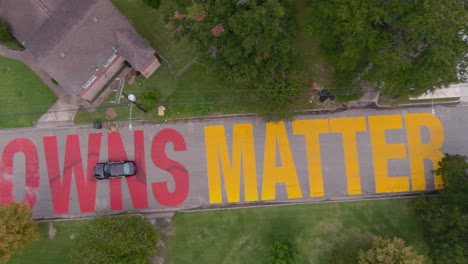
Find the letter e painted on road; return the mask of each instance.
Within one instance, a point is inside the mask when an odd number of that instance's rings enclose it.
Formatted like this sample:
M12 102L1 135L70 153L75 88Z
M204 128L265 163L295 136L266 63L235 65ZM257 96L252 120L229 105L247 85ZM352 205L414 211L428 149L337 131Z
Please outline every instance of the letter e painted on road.
M376 193L406 192L409 191L409 180L408 176L393 176L389 177L388 172L388 159L401 159L406 158L406 148L405 144L387 144L386 142L385 131L389 130L402 129L402 120L401 115L386 115L384 116L369 116L369 125L373 156L374 164L374 172L376 189Z
M429 113L418 113L416 114L407 114L405 117L407 132L408 147L411 170L412 188L413 191L419 191L426 190L425 172L424 165L424 160L428 159L432 161L434 171L438 168L438 162L442 159L444 155L440 150L444 143L444 132L443 127L439 119L435 116ZM425 127L429 130L430 140L427 144L422 144L421 127ZM443 188L443 183L441 177L438 175L434 175L434 183L435 189L439 189Z
M231 203L240 202L241 164L243 169L245 202L258 201L257 177L253 133L253 129L251 124L233 124L232 143L232 161L230 158L227 145L224 126L220 125L216 126L205 126L205 138L206 156L208 180L209 198L211 204L222 203L222 196L221 175L224 175L224 185L226 192L227 201Z
M311 197L320 197L324 196L324 191L321 156L320 149L319 134L324 134L329 132L329 127L328 120L324 119L318 120L301 120L293 121L293 131L294 135L304 135L306 148L306 154L308 166L309 180L309 189Z
M330 132L335 133L341 133L343 140L343 149L346 172L348 191L348 195L357 195L361 194L361 188L360 173L356 137L356 132L363 132L367 130L365 117L351 117L349 118L336 118L330 119Z
M4 149L0 161L0 199L2 204L6 205L9 203L15 202L14 197L14 190L13 183L15 175L13 176L14 156L19 153L23 153L25 161L25 196L23 202L28 204L32 209L38 200L38 192L40 180L38 153L35 145L31 140L24 138L18 138L9 142Z
M157 167L170 173L174 180L174 190L170 193L167 182L158 182L152 183L152 189L153 195L157 202L165 206L177 206L183 203L187 198L189 191L189 173L185 166L178 162L169 158L166 152L166 147L169 142L172 143L174 151L186 151L187 147L186 143L182 135L174 129L163 129L157 133L152 142L151 153L151 157L153 162Z
M288 199L293 199L302 198L301 186L298 180L296 169L289 142L287 133L283 122L279 122L277 123L267 123L266 127L263 175L262 192L262 200L275 200L276 194L276 187L278 183L284 183L287 193ZM277 156L277 149L279 153L281 164L278 168L276 164Z

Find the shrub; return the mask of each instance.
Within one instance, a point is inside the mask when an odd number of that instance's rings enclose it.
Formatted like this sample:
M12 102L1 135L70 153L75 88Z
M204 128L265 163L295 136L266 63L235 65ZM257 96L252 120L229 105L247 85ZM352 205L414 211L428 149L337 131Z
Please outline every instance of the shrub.
M162 0L143 0L147 5L153 8L158 9L160 5L161 1Z
M149 111L155 108L160 99L160 95L157 91L153 89L154 90L150 90L144 93L141 98L141 103L144 107L146 109Z
M297 257L297 249L290 243L286 241L281 241L283 242L276 242L272 245L270 246L268 254L268 259L267 264L291 264L296 263Z

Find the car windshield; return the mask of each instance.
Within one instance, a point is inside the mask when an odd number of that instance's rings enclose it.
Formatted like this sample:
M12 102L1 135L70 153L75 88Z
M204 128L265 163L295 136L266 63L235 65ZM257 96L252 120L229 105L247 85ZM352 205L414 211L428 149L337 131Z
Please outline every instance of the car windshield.
M111 167L107 164L105 164L103 169L104 175L108 176L109 174L110 176L109 167Z
M124 170L124 174L126 175L130 175L131 174L130 171L130 164L128 163L124 163L123 166Z

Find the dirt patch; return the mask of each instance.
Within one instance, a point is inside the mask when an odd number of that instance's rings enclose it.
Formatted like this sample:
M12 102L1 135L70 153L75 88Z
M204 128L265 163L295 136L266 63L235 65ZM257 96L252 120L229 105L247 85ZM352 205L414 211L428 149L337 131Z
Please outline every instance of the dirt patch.
M105 116L106 120L111 120L115 119L118 115L115 109L113 108L107 108L106 113L105 111Z
M152 264L161 264L169 262L168 255L169 257L169 249L168 245L170 240L174 233L175 229L174 222L173 224L172 218L158 218L151 221L154 225L156 229L159 236L159 240L155 250L156 252L152 259Z
M51 240L53 240L55 238L56 234L56 230L54 226L53 222L49 222L49 226L48 235Z

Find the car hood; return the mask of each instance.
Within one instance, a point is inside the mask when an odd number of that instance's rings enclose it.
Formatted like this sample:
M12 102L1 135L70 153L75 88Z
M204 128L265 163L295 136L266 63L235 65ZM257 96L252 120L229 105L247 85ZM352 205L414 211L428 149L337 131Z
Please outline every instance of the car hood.
M104 172L104 164L96 164L94 167L94 175L101 177L99 178L103 178L105 177Z

